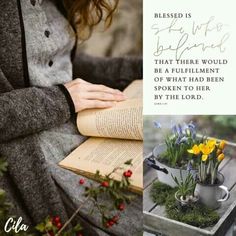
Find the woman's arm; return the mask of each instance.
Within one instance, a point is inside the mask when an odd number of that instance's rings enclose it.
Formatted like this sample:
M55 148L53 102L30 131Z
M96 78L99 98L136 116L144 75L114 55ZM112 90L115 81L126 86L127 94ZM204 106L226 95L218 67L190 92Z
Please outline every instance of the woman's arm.
M4 142L19 137L32 134L37 132L51 128L64 123L76 112L90 108L104 108L112 106L114 101L121 101L125 99L124 95L119 91L100 85L94 85L80 79L74 80L63 85L48 87L35 87L13 90L12 89L6 78L0 70L0 84L7 90L0 90L0 142Z
M136 57L128 57L106 58L94 57L84 54L79 54L74 58L73 65L73 70L74 78L80 77L89 82L99 84L103 84L110 87L115 88L122 90L130 84L134 80L138 79L142 79L142 58Z
M27 135L47 129L66 122L74 111L73 103L66 89L61 86L54 86L46 88L39 88L35 87L13 90L10 91L10 86L0 69L0 82L1 86L0 101L0 142L4 142L18 137ZM7 93L2 90L3 86L5 86Z
M29 88L14 90L0 95L0 142L4 142L18 137L27 135L47 129L58 125L64 123L69 119L71 115L71 111L67 99L62 91L57 85L53 87L45 88Z

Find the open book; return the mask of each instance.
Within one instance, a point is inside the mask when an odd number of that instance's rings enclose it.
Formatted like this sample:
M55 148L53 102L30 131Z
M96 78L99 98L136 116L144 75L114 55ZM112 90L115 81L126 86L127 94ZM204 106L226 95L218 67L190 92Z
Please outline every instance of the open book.
M99 170L101 175L105 175L111 172L116 166L122 166L125 161L132 159L132 166L128 167L133 173L130 179L131 181L131 185L130 189L138 193L142 193L143 178L142 161L143 134L142 105L142 80L136 80L127 87L124 92L128 99L121 102L117 102L115 106L105 109L91 109L80 112L77 117L77 125L81 134L91 137L84 142L63 160L58 164L63 167L90 178L93 178L97 170ZM112 175L116 180L120 179L123 172Z

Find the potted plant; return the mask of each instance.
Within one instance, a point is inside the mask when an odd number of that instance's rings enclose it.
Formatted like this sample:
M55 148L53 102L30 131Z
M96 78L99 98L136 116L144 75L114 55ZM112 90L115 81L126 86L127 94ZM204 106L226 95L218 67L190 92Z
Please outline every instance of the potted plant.
M177 186L176 182L173 180L172 175L180 181L181 177L180 174L180 170L183 180L185 180L190 170L194 175L195 169L195 164L193 156L186 151L194 145L200 143L196 136L196 129L194 124L191 121L189 124L185 124L181 125L182 124L173 125L171 129L171 134L164 134L165 138L164 144L156 146L153 151L153 159L149 158L149 165L154 168L158 170L157 172L159 181L163 183L167 184L173 187ZM157 122L154 122L155 127L161 129L161 124Z
M180 174L181 176L181 180L177 180L179 179L177 177L172 175L172 177L176 184L178 189L175 194L175 199L179 202L181 206L187 206L197 202L199 198L197 198L199 197L194 195L194 192L196 184L195 180L192 174L189 173L185 179L183 179L182 172L181 170Z
M192 148L187 151L194 156L197 156L197 160L199 160L199 168L197 176L197 184L195 190L195 194L199 195L199 200L208 207L214 209L220 208L221 202L228 200L230 195L227 187L222 185L224 181L224 177L220 172L219 174L218 168L220 164L225 157L224 151L226 143L224 140L219 142L214 139L209 139L211 140L206 140L198 145L194 144ZM226 195L222 198L224 191Z

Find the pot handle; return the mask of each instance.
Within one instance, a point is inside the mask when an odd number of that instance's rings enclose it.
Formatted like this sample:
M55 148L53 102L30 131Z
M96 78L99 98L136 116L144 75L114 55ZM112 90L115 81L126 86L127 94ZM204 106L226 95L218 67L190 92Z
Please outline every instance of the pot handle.
M168 170L165 168L163 168L157 165L155 159L151 154L150 156L146 157L144 161L147 165L158 171L162 171L163 173L168 174Z
M225 190L226 196L223 198L218 200L218 202L223 202L228 200L230 196L230 192L229 192L227 187L223 185L219 186L219 188L223 190L224 192Z

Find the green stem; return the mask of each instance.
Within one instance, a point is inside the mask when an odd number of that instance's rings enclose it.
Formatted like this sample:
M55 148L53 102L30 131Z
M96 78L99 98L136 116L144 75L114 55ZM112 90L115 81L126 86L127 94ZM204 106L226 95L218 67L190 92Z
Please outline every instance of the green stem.
M57 236L61 235L61 234L63 231L71 222L76 216L79 212L85 205L85 204L88 200L90 196L88 196L81 204L78 208L63 226L56 234L55 236Z

